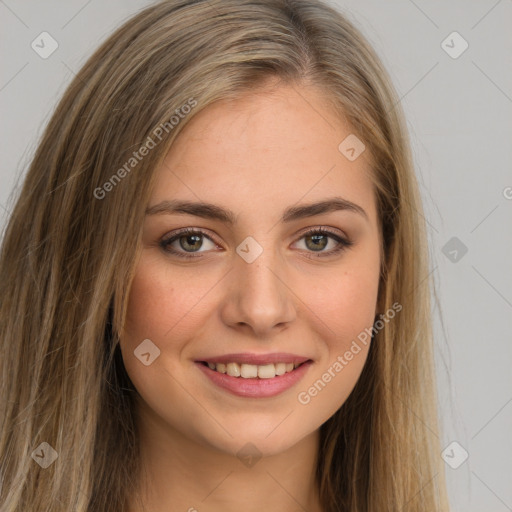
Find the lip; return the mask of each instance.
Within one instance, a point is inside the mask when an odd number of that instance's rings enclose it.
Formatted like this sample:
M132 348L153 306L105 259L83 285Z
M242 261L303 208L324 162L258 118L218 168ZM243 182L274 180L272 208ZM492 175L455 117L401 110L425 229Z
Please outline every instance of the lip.
M288 373L268 379L233 377L210 369L204 362L196 361L195 364L212 383L221 388L237 396L251 398L265 398L278 395L289 389L298 383L304 376L314 361L306 359L296 368ZM213 358L207 360L210 362L217 362L221 363L225 361L225 355L217 361ZM228 362L243 361L231 358ZM281 359L277 362L294 362ZM245 363L248 364L257 364L255 363ZM264 360L269 362L268 358Z
M235 362L242 364L264 365L274 363L289 363L300 364L310 360L310 358L290 353L269 353L265 354L245 353L233 353L219 356L206 357L196 360L196 362L225 363Z

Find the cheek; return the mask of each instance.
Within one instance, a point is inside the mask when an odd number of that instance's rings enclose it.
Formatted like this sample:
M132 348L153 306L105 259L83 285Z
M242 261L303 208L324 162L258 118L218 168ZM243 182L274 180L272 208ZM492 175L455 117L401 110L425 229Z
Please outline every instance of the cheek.
M212 286L212 277L203 276L200 271L192 276L189 271L186 276L177 265L170 271L168 262L161 257L157 257L149 251L144 251L137 266L130 290L125 323L121 332L120 344L124 365L129 376L139 393L150 408L165 417L169 412L158 397L166 396L166 401L180 403L182 389L170 375L178 375L181 370L180 355L196 331L203 304L201 300ZM146 338L152 341L160 351L157 358L147 366L133 353ZM150 345L150 351L155 349ZM173 417L173 422L179 420Z
M367 358L371 339L371 331L376 313L380 267L375 251L367 250L361 252L347 260L342 270L317 279L314 287L307 292L306 288L302 291L303 296L308 298L307 305L309 310L308 317L316 326L316 330L322 341L319 345L319 351L322 355L320 363L309 380L303 383L297 397L298 403L310 414L325 422L346 400L358 381Z
M345 402L359 379L368 355L371 339L371 328L374 323L377 288L372 281L367 283L366 289L357 275L344 274L339 280L331 283L332 289L328 291L329 300L325 300L325 295L318 295L318 311L328 328L319 326L323 335L319 351L323 354L311 378L304 381L296 396L300 408L309 417L315 418L316 424L321 424L332 416Z
M167 345L169 339L178 340L187 335L183 330L195 313L200 310L200 298L205 296L211 286L208 282L212 279L206 279L198 273L192 277L187 272L187 278L183 277L179 268L175 268L170 273L168 264L161 259L152 258L148 255L141 258L130 290L124 336L131 343L139 342L146 338L154 339L157 344L163 348Z
M363 330L373 324L376 312L380 269L378 259L373 260L353 256L340 271L318 276L312 288L310 278L304 283L305 287L301 295L308 298L305 302L311 310L324 325L325 340L329 340L329 350L340 350Z

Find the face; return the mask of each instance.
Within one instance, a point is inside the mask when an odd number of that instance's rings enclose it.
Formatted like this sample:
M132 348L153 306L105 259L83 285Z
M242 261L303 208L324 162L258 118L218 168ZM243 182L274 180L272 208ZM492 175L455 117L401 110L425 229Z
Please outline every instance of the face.
M143 229L143 246L130 291L126 321L121 334L121 347L125 367L140 396L140 413L187 440L233 454L250 441L264 454L277 454L313 434L346 400L361 373L370 346L357 337L372 326L376 312L380 266L380 234L367 152L351 161L337 148L352 130L334 115L317 89L281 86L263 93L254 94L237 101L216 103L195 116L180 134L157 174Z

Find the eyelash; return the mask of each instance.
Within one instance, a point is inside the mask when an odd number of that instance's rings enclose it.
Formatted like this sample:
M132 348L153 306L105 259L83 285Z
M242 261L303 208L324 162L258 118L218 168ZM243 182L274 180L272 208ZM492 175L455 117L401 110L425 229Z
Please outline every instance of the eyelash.
M201 257L202 253L190 253L178 251L169 247L173 242L186 235L202 235L214 243L215 242L207 233L200 229L196 228L183 228L170 237L162 239L159 244L162 249L167 253L171 254L184 259L192 259ZM328 256L340 253L353 245L353 242L326 228L322 227L312 229L302 234L299 240L307 236L322 235L327 235L338 243L337 247L326 252L322 251L317 252L313 251L306 251L312 253L312 255L307 257L314 258Z

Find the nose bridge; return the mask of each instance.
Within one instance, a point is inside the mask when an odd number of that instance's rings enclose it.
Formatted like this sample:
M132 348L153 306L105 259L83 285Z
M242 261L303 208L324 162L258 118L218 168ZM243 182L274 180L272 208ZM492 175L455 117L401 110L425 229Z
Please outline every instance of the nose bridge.
M295 318L295 312L292 295L289 289L285 284L285 266L283 261L270 245L264 247L259 243L259 250L250 239L246 244L241 243L237 250L237 254L233 263L232 282L225 317L225 321L232 325L247 325L260 334L264 334L277 326L282 326ZM252 252L252 257L257 254L256 258L246 257Z

